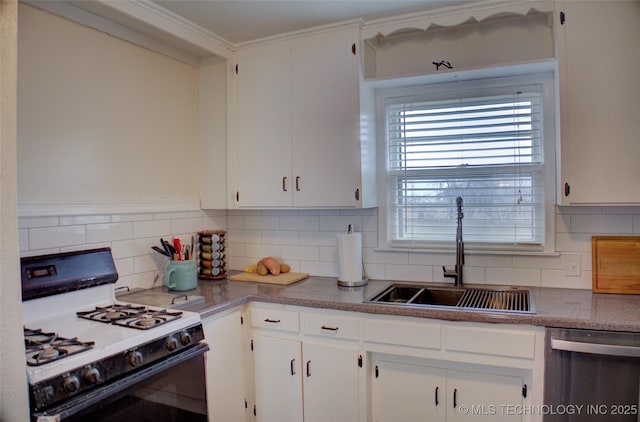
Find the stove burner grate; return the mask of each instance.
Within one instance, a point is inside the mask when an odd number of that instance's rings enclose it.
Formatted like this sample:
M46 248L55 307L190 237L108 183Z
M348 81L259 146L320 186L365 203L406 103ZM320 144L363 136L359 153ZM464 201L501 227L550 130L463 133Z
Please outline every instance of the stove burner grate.
M55 333L51 332L44 332L40 329L29 329L25 327L24 330L25 350L28 366L37 366L64 358L71 355L91 349L95 343L93 342L82 342L74 338L69 339L60 337Z
M169 311L165 309L157 310L152 310L145 306L138 306L127 304L116 304L106 307L97 307L93 310L89 311L81 311L76 313L79 317L95 321L144 330L156 327L163 324L177 319L181 317L182 312L176 311Z

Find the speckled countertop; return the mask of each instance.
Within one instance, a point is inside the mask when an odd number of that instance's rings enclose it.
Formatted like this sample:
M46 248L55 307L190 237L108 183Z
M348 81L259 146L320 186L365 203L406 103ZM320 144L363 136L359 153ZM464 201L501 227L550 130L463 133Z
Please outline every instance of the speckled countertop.
M338 286L335 278L315 276L288 286L258 283L222 280L214 281L200 280L197 289L185 293L205 296L205 301L188 307L187 310L200 312L203 318L251 301L255 301L356 312L461 321L519 324L554 327L640 332L640 295L596 294L588 290L529 287L535 301L536 314L508 314L493 312L477 312L454 309L405 307L362 303L367 299L384 288L389 281L373 280L363 287L351 288ZM166 288L159 287L154 289L166 291Z

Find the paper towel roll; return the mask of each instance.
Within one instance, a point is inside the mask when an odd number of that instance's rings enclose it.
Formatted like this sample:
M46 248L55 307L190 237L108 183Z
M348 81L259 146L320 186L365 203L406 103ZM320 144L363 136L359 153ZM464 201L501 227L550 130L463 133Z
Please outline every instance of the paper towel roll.
M338 233L337 238L339 269L339 282L354 283L359 283L363 281L362 258L362 244L361 233Z

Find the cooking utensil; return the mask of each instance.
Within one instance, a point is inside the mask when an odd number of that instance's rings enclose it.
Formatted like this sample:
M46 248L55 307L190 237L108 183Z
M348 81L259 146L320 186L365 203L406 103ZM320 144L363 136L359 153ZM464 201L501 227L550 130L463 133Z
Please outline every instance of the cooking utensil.
M165 256L170 257L170 254L164 249L160 249L162 248L155 246L153 246L150 248L157 252Z

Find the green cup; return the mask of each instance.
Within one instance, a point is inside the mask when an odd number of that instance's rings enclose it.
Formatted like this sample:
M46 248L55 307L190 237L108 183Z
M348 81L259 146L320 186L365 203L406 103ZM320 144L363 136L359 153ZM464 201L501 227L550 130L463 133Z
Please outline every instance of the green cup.
M168 290L182 291L191 290L197 287L197 271L195 263L192 261L175 261L173 260L168 263L164 278L164 285L170 289Z

